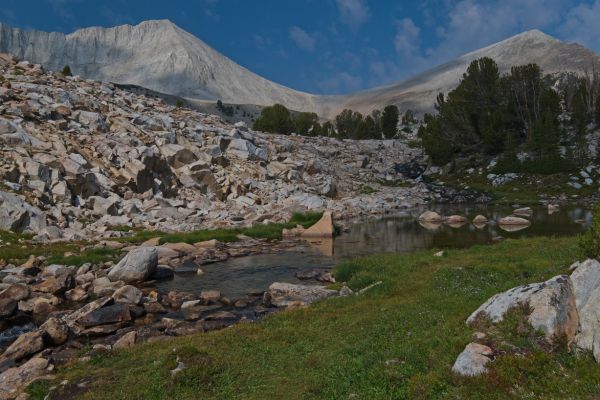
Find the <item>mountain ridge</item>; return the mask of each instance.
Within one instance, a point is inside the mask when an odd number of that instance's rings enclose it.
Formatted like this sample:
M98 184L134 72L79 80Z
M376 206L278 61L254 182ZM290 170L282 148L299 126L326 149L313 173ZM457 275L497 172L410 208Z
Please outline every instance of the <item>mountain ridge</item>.
M536 63L547 73L570 71L580 73L600 62L600 56L577 43L565 43L536 29L526 31L501 41L468 53L402 81L345 95L318 95L299 91L271 81L236 63L195 36L168 20L148 20L135 25L123 25L109 28L97 27L84 28L68 34L18 29L0 21L0 50L42 65L51 70L58 70L69 64L73 71L83 77L125 84L138 85L156 91L194 99L213 101L219 99L227 103L265 106L280 103L293 110L315 112L329 120L346 107L365 114L389 104L397 104L401 110L411 109L419 114L432 111L436 96L441 92L446 93L455 87L471 60L485 56L495 59L501 72L505 72L515 65Z

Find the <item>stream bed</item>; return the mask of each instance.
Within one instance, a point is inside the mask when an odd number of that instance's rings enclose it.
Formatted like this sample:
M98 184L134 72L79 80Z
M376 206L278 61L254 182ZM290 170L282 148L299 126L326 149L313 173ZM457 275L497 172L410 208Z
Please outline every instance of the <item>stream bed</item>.
M463 248L478 244L490 244L502 238L516 238L536 236L572 236L583 232L591 221L591 212L588 206L562 206L558 212L549 214L548 209L542 206L532 207L531 226L510 233L498 226L495 221L510 214L514 208L505 206L455 204L432 206L426 208L444 215L457 214L467 216L470 220L478 214L486 216L491 222L482 227L477 227L470 223L456 228L445 225L420 224L417 218L425 209L413 209L388 217L358 222L352 225L344 232L332 240L317 240L310 245L287 251L233 258L226 261L202 266L203 274L199 275L194 272L177 274L173 280L158 283L158 288L163 291L187 291L195 293L209 289L216 289L229 298L240 298L249 293L265 291L272 282L300 283L295 274L310 270L327 271L340 261L372 254L389 253L405 253L426 249Z

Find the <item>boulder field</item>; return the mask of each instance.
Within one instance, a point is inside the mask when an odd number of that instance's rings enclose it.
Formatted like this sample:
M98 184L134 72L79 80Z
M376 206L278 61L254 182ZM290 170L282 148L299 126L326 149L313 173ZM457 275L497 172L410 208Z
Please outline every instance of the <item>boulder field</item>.
M35 233L39 241L107 238L124 234L110 228L118 226L133 226L165 231L187 231L214 227L247 226L259 223L287 221L294 211L330 209L340 219L367 216L410 207L447 196L443 190L432 191L416 176L405 172L403 165L426 165L422 150L409 147L403 140L340 140L332 138L269 134L253 131L242 122L230 125L216 116L169 105L157 98L129 92L111 84L46 72L41 66L0 54L0 226L2 230Z

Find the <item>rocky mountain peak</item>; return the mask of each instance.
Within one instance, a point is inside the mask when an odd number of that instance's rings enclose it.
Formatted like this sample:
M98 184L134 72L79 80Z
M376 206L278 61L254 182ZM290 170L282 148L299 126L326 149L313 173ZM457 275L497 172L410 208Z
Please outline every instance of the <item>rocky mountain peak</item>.
M214 102L219 99L226 103L264 106L280 103L293 110L315 112L323 117L331 119L346 107L366 114L376 108L380 109L389 104L397 104L401 110L411 109L418 114L432 111L437 93L447 92L456 86L469 63L476 58L489 57L495 59L503 73L513 66L536 62L546 73L563 72L581 72L600 62L600 56L580 45L565 43L536 29L530 30L464 55L409 79L387 86L342 96L321 96L300 92L272 82L253 73L213 49L206 43L167 20L149 20L136 25L124 25L111 28L98 27L82 29L67 35L17 29L0 22L0 52L12 53L22 59L41 64L48 69L59 70L65 65L70 65L73 72L83 77L118 83L138 85L155 91Z

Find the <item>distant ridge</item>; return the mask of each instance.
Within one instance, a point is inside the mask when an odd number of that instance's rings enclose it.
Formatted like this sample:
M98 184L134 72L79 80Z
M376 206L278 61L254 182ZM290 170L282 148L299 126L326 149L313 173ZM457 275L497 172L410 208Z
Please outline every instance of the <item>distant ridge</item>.
M68 34L21 30L0 22L0 52L7 52L32 62L39 63L52 70L60 70L65 65L69 65L75 74L94 79L142 86L156 91L190 98L215 101L221 98L225 103L267 105L280 103L293 110L315 112L330 119L346 107L364 113L395 103L402 110L411 109L419 113L431 111L437 94L453 89L471 61L484 56L494 58L503 72L516 65L536 63L547 73L572 71L580 73L600 64L600 56L578 44L562 42L538 30L531 30L467 54L401 82L352 94L340 96L315 95L294 90L265 79L230 60L199 39L167 20L150 20L134 26L126 25L110 28L95 27L82 29Z
M419 112L432 111L436 96L441 92L446 93L453 89L458 83L471 61L483 57L490 57L496 61L501 73L509 71L511 67L532 63L538 64L545 73L570 72L582 73L590 69L595 65L600 67L600 56L594 52L578 44L572 43L565 43L536 29L533 29L472 52L406 80L393 84L345 96L339 105L338 109L349 108L358 110L364 113L370 112L373 108L380 108L388 104L398 104L402 110L411 109Z

